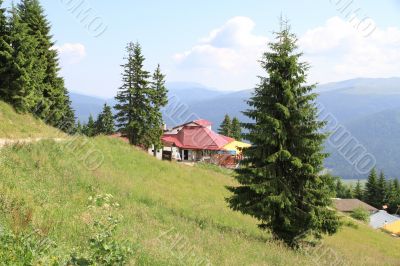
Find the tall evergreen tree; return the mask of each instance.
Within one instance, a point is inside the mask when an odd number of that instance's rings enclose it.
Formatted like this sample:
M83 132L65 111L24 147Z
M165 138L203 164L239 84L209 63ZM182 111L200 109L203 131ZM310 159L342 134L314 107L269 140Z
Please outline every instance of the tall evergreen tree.
M239 119L235 117L232 121L232 130L231 137L239 141L241 141L242 137L242 130L241 125Z
M388 212L395 214L400 214L400 187L398 179L394 179L390 182L390 187L388 191L388 201L389 205Z
M115 132L113 116L112 112L111 107L106 104L105 103L102 111L98 116L96 122L96 134L111 135Z
M43 72L42 79L38 81L38 93L41 97L35 110L35 115L43 119L49 124L58 127L67 132L73 128L75 118L69 97L68 92L65 88L64 81L59 75L59 65L57 52L54 48L54 43L52 40L50 23L47 19L44 11L38 0L22 0L18 7L18 13L22 22L26 24L28 28L28 34L35 39L38 44L35 48L37 57L36 69Z
M353 192L355 198L361 200L363 200L363 191L361 185L360 180L358 180Z
M9 26L6 15L6 9L2 7L3 5L3 0L0 0L0 99L7 101L10 101L9 97L10 93L8 84L12 60L13 49L10 45L10 33Z
M75 134L84 134L83 126L82 125L79 120L78 120L75 127Z
M351 187L344 185L340 179L338 179L336 185L336 197L344 199L349 199L353 198L353 191L352 187Z
M241 186L229 188L234 195L228 199L231 208L254 217L260 221L259 228L271 230L273 236L286 242L289 246L296 247L303 238L311 235L319 239L325 233L332 234L336 232L339 226L339 221L334 211L330 209L331 199L330 189L320 174L323 169L323 161L326 155L322 153L325 136L319 132L325 123L318 121L315 103L316 95L312 91L315 85L306 85L307 79L308 64L300 61L301 53L297 52L297 38L291 32L286 22L282 22L281 32L275 33L276 42L270 43L268 52L264 53L261 63L263 68L267 73L269 77L261 77L261 81L248 103L250 107L245 113L254 123L243 124L248 131L244 136L254 145L244 150L245 158L236 178Z
M232 122L230 116L227 114L226 114L223 121L222 122L218 131L219 134L230 137L232 134Z
M96 124L92 115L90 114L87 124L86 123L83 127L83 134L89 137L92 137L96 135Z
M2 99L12 104L17 111L22 112L33 112L42 97L38 92L40 87L40 82L43 78L43 72L39 65L37 50L38 43L33 37L29 35L29 29L25 23L21 19L15 7L12 7L11 12L11 16L9 22L9 41L11 48L12 46L10 61L7 67L7 71L2 80L2 95Z
M126 62L123 66L123 71L122 78L123 84L119 89L117 96L115 97L118 102L115 106L117 113L115 117L118 130L123 134L127 136L132 145L141 146L148 148L148 143L146 140L151 132L151 125L149 125L149 116L152 112L151 100L152 94L149 82L150 73L144 69L144 58L140 44L136 43L129 43L126 48L127 53Z
M149 114L149 123L148 123L151 127L147 136L146 142L145 146L149 146L154 145L154 152L156 156L156 151L162 147L161 138L163 131L163 119L161 111L161 108L166 106L168 102L168 98L167 95L168 91L165 85L165 75L161 71L160 65L158 65L152 77L151 86L151 96L152 106L151 110Z
M372 169L368 177L368 180L365 186L364 196L365 202L377 208L381 208L380 204L378 190L378 183L377 179L376 168Z
M383 205L387 204L387 199L388 193L386 179L383 171L381 171L379 177L377 181L377 201L379 204L379 205L381 209Z

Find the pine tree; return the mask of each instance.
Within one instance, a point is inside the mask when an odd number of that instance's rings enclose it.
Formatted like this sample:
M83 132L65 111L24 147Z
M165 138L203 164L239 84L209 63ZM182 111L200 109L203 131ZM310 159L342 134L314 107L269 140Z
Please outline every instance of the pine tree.
M39 92L40 88L40 82L43 78L43 72L39 65L38 67L39 62L36 47L38 46L38 42L29 35L29 29L25 23L23 23L15 7L12 7L11 11L11 15L9 23L9 43L12 48L12 52L9 65L7 67L7 73L2 81L3 83L3 99L13 105L18 112L34 112L37 105L40 102L41 96Z
M343 183L339 178L336 183L336 189L335 187L336 193L336 197L344 199L350 199L354 197L353 192L353 190L351 186L347 186L343 184Z
M377 181L377 202L379 203L379 207L382 208L383 205L387 204L387 197L388 195L386 179L383 171L381 171L379 177Z
M244 136L254 145L244 150L243 167L238 170L237 179L241 186L228 188L234 195L228 199L231 208L254 217L261 222L259 227L263 229L269 229L275 237L282 240L292 247L297 247L300 241L307 236L313 236L318 239L325 233L332 234L336 232L339 226L339 220L334 211L329 208L331 201L330 187L319 173L323 170L323 161L326 155L322 153L324 140L327 136L320 132L325 123L318 121L315 103L316 95L312 91L315 85L306 85L308 64L300 61L301 53L297 53L297 38L291 32L286 22L282 22L281 32L276 33L276 42L269 45L269 51L264 54L261 63L263 68L267 73L269 77L261 77L261 81L248 103L250 107L244 114L255 122L243 124L248 131Z
M399 210L400 202L400 187L398 179L393 179L390 183L390 187L388 191L388 201L389 205L388 212L391 213L396 214L400 214L400 208Z
M165 85L165 75L162 74L160 67L160 65L158 65L152 77L151 88L151 96L152 106L151 111L149 114L149 123L151 126L148 136L146 140L145 146L150 147L148 146L154 145L154 155L156 155L156 151L161 148L162 148L161 137L163 133L163 119L161 111L161 108L166 106L168 102L167 95L168 91Z
M44 11L38 0L22 0L18 7L18 13L22 22L26 24L28 28L28 34L35 39L38 44L35 48L37 57L36 67L38 71L44 72L41 76L41 80L37 80L40 99L34 111L37 116L45 120L46 123L59 128L67 132L72 130L75 122L74 112L71 106L68 92L65 87L63 78L60 77L58 73L60 69L58 59L57 51L53 49L54 43L52 40L50 23L47 19Z
M102 111L98 116L97 120L96 121L96 134L111 135L115 132L113 116L112 112L111 107L106 104L105 103Z
M363 191L361 185L360 180L358 180L356 185L353 191L354 196L356 199L363 200Z
M78 120L75 127L75 134L80 134L78 135L83 134L85 133L83 133L84 131L82 125L79 120Z
M92 137L96 135L96 125L92 115L90 114L87 124L86 123L83 127L83 134L89 137Z
M242 130L241 125L239 119L235 117L232 121L232 130L231 137L237 140L237 141L241 141L242 137Z
M149 87L149 72L143 69L144 58L141 47L138 43L129 43L126 48L127 54L126 63L122 65L123 69L123 84L119 89L117 96L115 97L118 102L114 107L117 112L115 117L117 126L120 132L128 137L129 140L132 145L143 146L144 143L151 128L148 124L148 116L151 111L151 91Z
M0 0L0 99L6 101L11 102L9 97L10 93L9 89L10 89L7 83L9 80L11 66L12 62L12 58L13 50L10 44L10 33L9 26L6 15L6 9L2 8L3 0Z
M365 202L377 208L381 208L380 204L378 192L378 185L377 176L375 168L373 169L372 169L368 177L368 180L365 186L365 190L364 195Z
M219 130L218 131L219 134L230 137L232 136L232 122L230 116L227 114L226 114L223 121L220 126Z

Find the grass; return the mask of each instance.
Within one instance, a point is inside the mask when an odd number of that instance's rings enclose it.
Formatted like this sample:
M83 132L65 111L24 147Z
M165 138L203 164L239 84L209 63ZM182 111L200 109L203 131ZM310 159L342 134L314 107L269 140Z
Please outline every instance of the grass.
M66 254L74 248L87 245L87 240L90 233L88 223L95 218L88 208L89 197L110 192L121 206L112 212L123 217L116 236L119 240L128 240L135 245L135 254L130 264L143 265L193 265L194 258L203 262L208 261L215 265L323 265L323 261L317 258L324 252L319 249L303 252L296 252L273 240L268 232L262 232L256 227L257 222L252 218L230 210L224 201L229 194L225 187L236 184L230 173L203 166L191 167L175 163L159 161L119 140L106 137L99 137L88 140L80 137L65 143L58 143L48 140L32 144L11 146L0 150L0 224L17 232L33 227L42 235L57 243L57 251L61 254ZM345 227L335 236L325 238L322 244L348 265L400 265L400 240L361 224L357 228ZM185 256L189 250L193 257Z
M1 101L0 102L0 139L13 139L40 138L44 137L51 138L61 138L65 136L58 130L54 128L46 126L43 122L39 120L34 118L28 114L17 114L11 106Z

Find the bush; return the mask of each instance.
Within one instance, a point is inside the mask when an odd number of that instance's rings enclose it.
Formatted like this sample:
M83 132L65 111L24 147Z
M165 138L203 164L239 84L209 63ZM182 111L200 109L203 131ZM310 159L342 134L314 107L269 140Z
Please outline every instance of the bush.
M351 214L350 216L355 219L361 221L365 222L369 222L369 212L364 209L360 207L360 208L355 209Z

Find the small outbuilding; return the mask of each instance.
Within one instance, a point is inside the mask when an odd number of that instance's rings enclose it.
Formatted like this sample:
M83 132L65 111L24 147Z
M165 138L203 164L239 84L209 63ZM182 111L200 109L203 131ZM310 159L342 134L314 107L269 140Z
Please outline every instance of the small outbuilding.
M348 213L352 212L357 209L361 208L367 211L371 214L376 212L379 210L374 207L358 199L340 199L338 198L333 200L334 208L341 212Z

